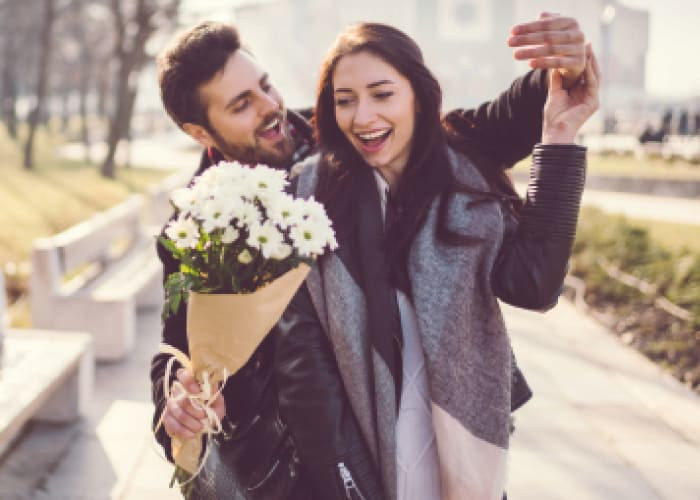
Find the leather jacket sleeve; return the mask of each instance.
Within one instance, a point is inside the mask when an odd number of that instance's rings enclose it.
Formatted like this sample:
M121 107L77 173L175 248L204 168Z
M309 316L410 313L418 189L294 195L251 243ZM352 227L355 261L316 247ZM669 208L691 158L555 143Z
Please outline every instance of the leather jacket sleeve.
M540 145L534 147L533 162L525 204L518 220L510 216L503 244L492 273L492 285L497 296L503 301L515 306L536 310L546 310L555 305L568 269L568 261L574 241L582 193L585 181L586 148L575 145Z
M324 500L364 498L370 500L383 498L381 482L378 471L362 435L345 391L330 343L318 319L306 285L302 285L278 324L275 370L275 380L278 391L280 414L288 426L299 453L302 468L312 484L315 499ZM340 475L345 472L345 479Z
M547 96L548 82L546 70L532 70L513 81L510 87L495 99L484 103L473 109L455 109L445 116L444 121L452 140L477 144L480 149L487 153L499 168L510 167L531 154L533 146L541 140L543 117L543 109Z
M164 409L165 404L164 383L166 366L171 356L169 354L157 353L152 359L150 372L152 387L152 399L154 406L153 425L154 431ZM186 330L186 304L181 304L177 314L172 315L163 321L162 342L169 344L186 354L188 353ZM179 262L157 241L157 253L163 265L163 273L164 279L170 274L179 270ZM156 439L163 448L167 458L172 462L170 438L162 426L155 433ZM170 383L174 380L175 374L181 366L176 360L173 366Z

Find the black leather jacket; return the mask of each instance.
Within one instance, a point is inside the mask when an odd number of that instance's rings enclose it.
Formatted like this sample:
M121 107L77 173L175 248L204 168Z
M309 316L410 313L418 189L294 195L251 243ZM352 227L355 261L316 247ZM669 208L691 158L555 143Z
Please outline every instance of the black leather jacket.
M329 362L330 347L324 337L311 329L291 336L282 321L264 341L243 369L228 379L223 393L227 411L223 435L216 438L216 443L203 472L197 481L193 498L230 499L312 499L325 500L362 498L354 488L355 484L366 499L382 499L376 471L346 400L330 401L338 395L340 380L335 366ZM504 168L529 155L541 135L542 109L546 94L546 72L533 71L520 78L496 100L471 110L455 110L446 117L461 128L459 132L489 149L495 168ZM280 414L279 402L284 405L291 398L301 398L313 408L315 403L330 402L323 415L306 415L307 429L323 429L323 434L336 436L332 443L317 443L321 456L308 456L300 468L300 456L291 438L288 423L295 416ZM156 354L151 365L152 394L155 406L154 425L162 412L164 405L163 382L168 355ZM180 313L169 318L163 326L163 341L187 353L185 308L181 307ZM531 392L519 370L514 370L512 408L516 409L530 398ZM325 366L323 373L317 374L313 388L294 385L306 377L304 370L312 366ZM163 263L165 275L178 270L179 264L159 244L158 253ZM155 435L171 462L170 439L161 427ZM296 314L312 314L300 291L301 301ZM212 161L204 155L200 172ZM315 491L322 491L321 496L312 494L312 484Z

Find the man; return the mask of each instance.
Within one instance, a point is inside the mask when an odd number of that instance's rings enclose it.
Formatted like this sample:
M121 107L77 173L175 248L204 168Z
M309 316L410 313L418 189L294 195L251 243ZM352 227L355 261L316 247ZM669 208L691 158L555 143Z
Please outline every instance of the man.
M286 109L279 93L272 85L268 75L248 50L242 47L236 30L233 26L205 21L183 34L158 58L158 76L164 108L178 126L205 148L197 174L222 160L234 160L248 164L260 163L287 169L313 152L313 137L310 125L302 115ZM228 380L220 397L212 407L223 420L224 432L212 448L212 463L224 463L224 467L205 468L197 482L197 494L205 498L309 498L292 441L278 411L272 372L275 334L274 329L242 370ZM542 110L546 94L546 73L535 71L516 81L518 102L509 103L508 110L486 104L475 110L458 110L448 115L457 129L477 140L492 141L495 148L505 138L518 144L522 153L514 162L527 155L541 136ZM573 84L583 70L584 53L583 36L574 20L544 15L537 21L514 28L511 47L535 46L517 50L516 58L531 59L531 67L556 68ZM186 400L165 402L163 389L165 370L169 355L155 354L151 369L155 408L154 423L163 420L156 436L171 461L170 437L186 439L195 436L202 428L200 421L205 416ZM186 307L180 307L179 312L164 321L162 341L187 353L186 326ZM490 130L489 118L504 113L515 113L532 119L532 126L524 130ZM529 388L515 371L513 409L521 405L530 397ZM200 391L191 374L176 364L176 377L192 394ZM178 271L179 265L160 244L158 250L166 275Z

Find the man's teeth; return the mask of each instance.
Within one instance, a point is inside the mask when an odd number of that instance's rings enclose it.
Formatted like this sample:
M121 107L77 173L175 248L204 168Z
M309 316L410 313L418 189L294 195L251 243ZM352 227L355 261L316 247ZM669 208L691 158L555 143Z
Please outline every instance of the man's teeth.
M359 137L363 140L367 141L377 139L383 136L389 132L389 130L381 130L383 131L379 131L362 134L358 134Z
M272 121L272 122L262 129L262 132L266 132L272 129L277 127L280 124L279 119L276 119Z

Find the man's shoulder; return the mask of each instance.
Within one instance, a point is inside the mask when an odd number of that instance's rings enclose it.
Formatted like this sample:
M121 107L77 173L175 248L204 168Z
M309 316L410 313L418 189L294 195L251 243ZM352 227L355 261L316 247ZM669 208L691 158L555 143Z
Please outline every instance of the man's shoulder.
M313 194L318 177L318 173L320 162L320 153L314 153L303 160L295 164L290 171L290 179L294 187L293 191L297 193L297 195L305 197L309 196Z

